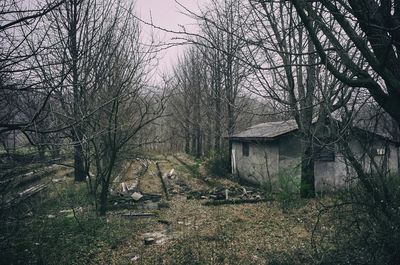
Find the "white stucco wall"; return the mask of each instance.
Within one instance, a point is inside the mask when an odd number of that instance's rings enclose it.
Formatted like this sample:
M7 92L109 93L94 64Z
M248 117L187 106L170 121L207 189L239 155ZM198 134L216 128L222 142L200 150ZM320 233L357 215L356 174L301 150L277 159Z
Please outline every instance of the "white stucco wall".
M273 184L276 180L279 171L291 172L292 176L300 179L300 168L301 158L300 147L301 141L297 138L289 135L280 137L278 141L271 141L260 143L249 143L249 156L243 156L242 143L237 141L232 143L232 147L235 151L235 159L237 171L241 178L256 184L261 184L267 182ZM355 172L346 162L344 158L339 152L335 152L335 161L330 162L322 161L314 161L315 185L317 191L330 190L334 190L341 187L350 185L354 180ZM399 151L397 146L389 144L388 161L388 168L392 172L398 172ZM370 160L365 156L361 160L361 154L364 154L363 149L359 143L351 142L350 147L355 154L360 154L359 157L366 171L371 171ZM377 141L377 146L383 144Z
M249 143L249 156L243 156L243 146L242 142L232 142L232 148L235 154L235 160L238 173L241 177L247 181L251 182L255 184L261 184L269 180L276 175L278 169L279 151L279 147L277 143L270 142L264 143Z

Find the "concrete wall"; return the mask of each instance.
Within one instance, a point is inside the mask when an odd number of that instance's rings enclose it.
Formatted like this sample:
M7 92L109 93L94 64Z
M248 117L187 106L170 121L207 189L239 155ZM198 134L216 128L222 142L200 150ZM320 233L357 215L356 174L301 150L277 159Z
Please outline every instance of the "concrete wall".
M399 159L400 161L399 154L399 147L398 147L393 144L392 143L389 147L389 152L388 167L391 172L391 173L395 173L399 171Z
M300 139L291 135L279 137L279 140L259 143L249 142L249 156L243 156L242 146L242 142L237 141L233 142L232 147L234 149L237 172L241 178L256 184L269 183L273 185L277 178L278 172L282 172L286 174L290 173L294 177L300 179L301 147ZM314 167L315 179L316 191L333 190L350 184L354 179L355 174L353 169L347 164L343 156L339 153L335 151L335 160L331 162L323 161L315 161ZM394 144L389 144L388 149L388 169L392 172L398 172L398 167L399 153L398 148ZM366 171L371 171L370 160L366 157L360 157L364 153L362 146L355 141L350 143L350 147L355 154L359 156L360 160L363 164ZM377 141L376 146L382 146L383 142Z
M391 142L387 142L379 139L376 139L372 145L368 146L363 146L358 142L355 141L351 143L351 148L363 166L366 172L370 172L375 170L375 168L372 164L369 156L365 154L365 148L372 149L370 150L381 148L386 148L386 162L384 156L374 156L375 163L377 163L379 167L382 167L383 163L386 163L385 168L392 173L398 172L399 166L399 148L395 144Z
M315 183L315 187L317 192L329 190L334 190L341 187L348 185L350 178L348 178L351 170L348 166L343 156L336 152L335 153L335 161L315 161L314 164Z
M300 176L301 154L301 142L299 138L295 136L291 135L286 135L288 136L283 136L279 138L279 170L286 170L288 169L296 171L296 175Z
M232 148L235 154L235 160L237 169L237 173L244 179L255 184L260 184L271 181L271 178L276 175L278 170L279 160L279 145L275 142L267 142L261 143L249 142L249 156L243 156L243 142L232 142Z

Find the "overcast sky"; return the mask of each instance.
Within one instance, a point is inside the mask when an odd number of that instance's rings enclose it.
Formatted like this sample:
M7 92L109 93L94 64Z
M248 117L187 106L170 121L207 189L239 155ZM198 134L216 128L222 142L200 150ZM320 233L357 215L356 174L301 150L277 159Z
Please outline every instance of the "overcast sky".
M143 20L148 21L152 20L155 25L168 29L177 31L182 29L178 25L183 25L188 28L194 24L193 20L180 12L185 11L173 0L136 0L136 12ZM161 70L171 70L171 66L175 63L179 52L184 48L180 46L171 48L161 54L160 66ZM198 2L206 2L203 0L179 0L179 3L191 10L196 11L198 10ZM168 41L174 36L158 30L154 30L154 35L164 41ZM144 26L143 30L148 37L151 32L150 28Z

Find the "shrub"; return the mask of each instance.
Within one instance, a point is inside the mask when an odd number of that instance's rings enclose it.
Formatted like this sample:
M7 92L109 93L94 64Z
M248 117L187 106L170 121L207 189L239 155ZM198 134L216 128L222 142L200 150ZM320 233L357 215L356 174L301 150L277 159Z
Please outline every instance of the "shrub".
M334 225L334 232L328 240L333 243L335 247L328 250L321 250L324 260L323 264L342 264L346 263L357 264L400 264L400 175L381 176L374 174L366 174L367 178L347 190L341 192L337 201L321 210L327 211ZM373 193L369 192L372 188Z
M300 199L299 193L300 189L300 180L296 173L296 168L292 167L287 167L289 168L281 169L277 174L277 179L276 181L277 191L275 196L280 205L283 210L288 210L296 206Z
M219 150L211 153L210 154L205 163L205 168L209 174L216 176L225 177L229 175L230 173L230 166L229 153L225 151Z

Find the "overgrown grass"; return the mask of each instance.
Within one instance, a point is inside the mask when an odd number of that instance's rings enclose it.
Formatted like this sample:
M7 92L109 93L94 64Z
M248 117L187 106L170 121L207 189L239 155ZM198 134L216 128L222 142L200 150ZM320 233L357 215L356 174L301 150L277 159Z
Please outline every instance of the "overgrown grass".
M390 175L366 174L367 178L359 181L349 189L343 190L338 194L336 200L322 208L322 212L333 226L334 230L327 239L334 243L335 248L323 249L319 250L325 264L342 264L350 262L353 264L400 264L400 175ZM372 188L373 192L369 192Z
M168 221L169 225L162 224L156 219L131 220L122 218L116 211L104 218L100 218L96 216L92 200L88 195L85 184L73 183L71 177L70 181L50 185L47 193L34 199L29 206L21 209L19 214L10 215L7 219L1 220L0 235L0 264L176 264L312 264L321 260L315 259L310 240L315 218L317 201L307 199L306 204L294 207L289 211L282 211L281 203L273 202L244 205L204 206L201 200L186 200L185 196L172 196L169 209L156 210L159 218ZM143 242L143 233L164 231L171 237L164 243L147 246ZM175 161L170 164L170 168L175 168L179 176L185 175L188 183L194 183L198 180L187 167ZM289 201L295 199L290 193L293 187L283 177L281 188L289 193ZM148 173L143 177L150 178L149 183L160 180L157 175ZM329 220L324 219L320 226L330 233ZM200 161L194 162L187 159L186 162L199 170ZM322 242L327 249L332 246L331 242ZM224 179L228 186L233 185L232 181ZM188 174L181 174L180 170L186 170ZM138 261L130 261L137 256Z
M279 204L282 210L286 212L299 207L303 205L305 201L300 198L300 190L301 186L300 179L298 176L296 167L288 167L278 171L276 175L276 179L274 182L270 183L267 182L262 184L261 186L264 191L264 193L267 198L276 200Z
M10 216L2 221L1 232L3 239L0 243L0 264L7 264L106 264L112 261L103 259L112 256L106 255L126 240L126 235L136 227L127 220L119 218L110 222L113 217L103 218L97 217L86 189L85 184L75 184L71 182L50 187L50 191L30 205L31 211L25 212L21 211L19 216ZM102 261L95 261L101 252Z
M173 157L180 162L180 165L177 166L177 170L186 172L191 174L195 177L200 177L201 175L200 170L200 166L202 162L202 160L200 159L194 159L193 157L192 162L194 163L190 163L176 156Z
M210 153L205 162L205 169L207 170L208 174L219 177L226 177L230 175L229 153L221 150Z

